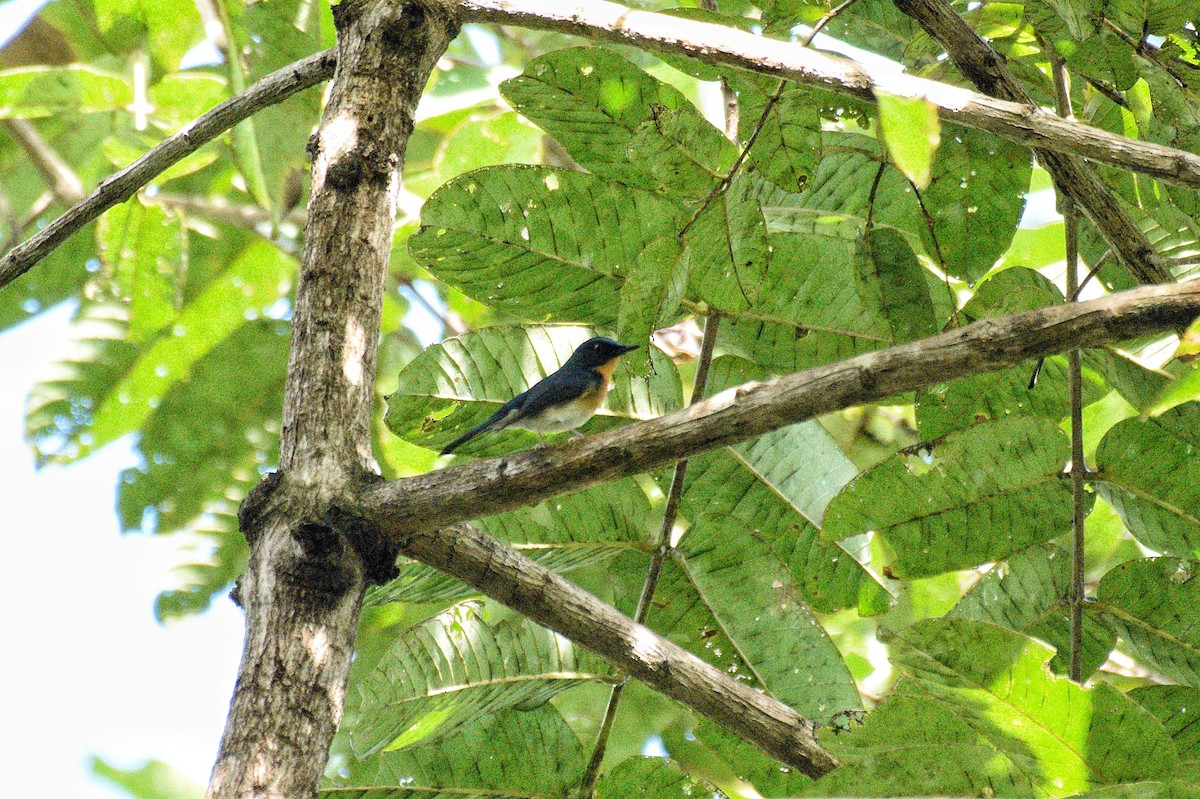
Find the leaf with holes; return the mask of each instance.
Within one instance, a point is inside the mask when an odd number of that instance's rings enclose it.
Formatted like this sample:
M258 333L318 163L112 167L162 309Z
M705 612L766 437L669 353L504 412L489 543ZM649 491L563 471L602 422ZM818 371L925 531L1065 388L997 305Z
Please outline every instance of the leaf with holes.
M1031 417L1016 417L983 424L947 436L937 443L903 451L857 477L830 503L825 518L824 534L834 540L873 531L882 536L896 555L890 567L897 577L921 577L974 566L1002 558L1068 531L1072 514L1070 485L1062 475L1069 453L1068 439L1054 423Z
M470 172L442 186L422 207L422 228L407 240L413 258L440 279L479 301L525 318L585 322L608 328L615 326L622 285L642 252L656 240L675 233L682 224L682 208L656 195L606 181L594 175L535 167L497 167Z

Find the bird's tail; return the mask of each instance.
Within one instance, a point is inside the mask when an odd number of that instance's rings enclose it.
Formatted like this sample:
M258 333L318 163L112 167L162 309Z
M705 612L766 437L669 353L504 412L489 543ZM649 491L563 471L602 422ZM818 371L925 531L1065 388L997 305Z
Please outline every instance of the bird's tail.
M495 416L468 431L451 442L441 450L441 455L446 455L451 453L460 446L470 440L482 433L492 429L498 420L496 416Z

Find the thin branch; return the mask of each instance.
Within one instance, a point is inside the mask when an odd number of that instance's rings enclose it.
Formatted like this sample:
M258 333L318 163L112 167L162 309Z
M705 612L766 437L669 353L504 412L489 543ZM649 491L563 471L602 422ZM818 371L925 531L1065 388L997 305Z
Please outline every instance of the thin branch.
M128 199L158 175L231 127L262 109L329 78L333 74L336 58L332 49L296 62L265 77L238 95L220 104L152 149L128 167L104 179L92 193L29 239L15 247L0 260L0 288L13 281L56 248L75 232L110 208Z
M1034 144L1034 154L1051 174L1059 191L1071 197L1087 214L1106 241L1118 254L1141 283L1170 283L1175 279L1162 263L1157 253L1116 196L1101 182L1095 173L1079 156L1090 157L1090 153L1061 151ZM945 0L894 0L896 7L915 20L943 48L960 71L982 91L1008 101L1032 105L1032 99L1008 69L1004 61L958 14ZM1059 115L1049 115L1067 124L1072 123Z
M890 68L864 64L786 42L715 24L632 9L603 0L461 0L463 22L486 22L562 32L638 47L647 51L694 58L709 64L727 66L776 77L873 102L876 89L901 97L925 99L938 108L943 120L987 131L1019 143L1083 157L1186 185L1200 186L1200 155L1124 137L1049 114L1029 102L1012 102L905 74Z
M672 552L671 537L676 522L689 460L677 461L666 500L661 525L633 619L634 623L640 625L645 623L666 560ZM613 687L605 709L594 749L581 781L581 796L587 797L592 795L626 682L622 680ZM706 319L703 339L694 380L691 405L701 401L707 393L708 378L721 318L720 310L712 309Z
M562 0L464 0L459 4L460 22L484 22L566 32L769 75L872 102L876 89L901 97L925 99L937 107L943 120L990 132L1020 144L1075 155L1172 182L1200 188L1200 156L1177 149L1128 138L1057 117L1027 103L1015 103L809 49L711 23L634 10L602 0L571 4ZM0 288L16 279L70 236L112 206L127 199L165 169L263 107L276 103L331 76L336 56L331 49L281 69L199 118L192 126L161 143L128 168L110 177L90 196L0 259Z
M83 199L83 187L80 179L69 166L45 140L30 121L22 119L4 119L4 127L10 135L26 153L59 202L65 205L76 203Z
M558 445L473 462L422 475L375 485L363 493L363 514L378 521L393 541L402 545L410 534L513 509L663 466L723 446L735 444L815 416L886 398L942 381L997 370L1074 347L1094 347L1188 325L1200 312L1200 281L1166 287L1143 287L1084 302L1055 306L1006 317L987 319L932 337L879 350L767 381L728 389L687 409Z
M271 226L275 221L272 214L269 210L254 205L231 203L219 198L209 198L172 192L156 191L141 194L141 200L147 204L158 205L182 212L187 215L206 218L243 228L254 230L260 225ZM305 213L299 209L293 209L283 220L302 228L305 223Z
M1082 378L1081 355L1079 347L1068 350L1068 381L1071 451L1070 469L1073 504L1072 569L1068 602L1071 628L1069 646L1069 675L1072 680L1082 683L1082 665L1086 499L1082 404ZM1074 202L1069 195L1059 193L1059 208L1064 220L1065 257L1065 294L1074 300L1079 291L1078 268L1078 217ZM1065 118L1071 118L1073 114L1065 64L1054 48L1041 41L1043 52L1049 53L1057 113Z

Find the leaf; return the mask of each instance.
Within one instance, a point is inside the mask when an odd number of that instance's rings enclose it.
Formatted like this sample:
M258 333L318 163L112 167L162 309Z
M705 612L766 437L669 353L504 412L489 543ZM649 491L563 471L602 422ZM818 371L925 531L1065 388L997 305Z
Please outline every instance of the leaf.
M635 796L644 799L688 799L699 796L718 796L717 791L712 785L700 779L696 779L686 774L675 761L648 757L634 757L626 760L604 773L597 782L595 788L595 799L628 799Z
M39 262L36 269L31 269L0 291L0 332L55 307L80 291L89 277L87 261L94 253L95 227L90 223Z
M532 326L484 329L431 346L403 369L397 391L388 397L387 424L394 433L410 441L436 449L490 417L497 407L562 366L576 347L594 334L590 329L577 326ZM581 429L585 431L608 428L618 419L650 419L683 405L678 375L670 361L656 349L650 350L655 372L647 379L626 380L618 372L616 387L605 401L608 409ZM535 433L511 429L479 437L464 445L460 451L465 454L484 455L526 448L536 441Z
M924 190L930 183L933 156L940 142L940 126L936 106L923 98L904 98L876 90L875 95L878 105L882 137L893 162L918 189Z
M1051 676L1045 666L1051 655L1049 648L1011 631L988 624L959 619L921 621L900 632L892 643L892 664L909 679L902 688L914 698L936 704L959 716L990 744L1006 755L1033 784L1037 795L1062 796L1098 785L1168 777L1178 768L1178 756L1163 726L1148 712L1105 682L1087 690L1064 678Z
M249 556L249 547L238 525L237 506L253 486L254 482L245 482L232 486L226 486L226 496L205 507L203 514L186 527L179 536L184 542L179 549L179 557L186 559L170 570L177 587L164 590L155 598L154 610L156 619L161 622L198 615L208 610L215 598L227 594L235 580L244 573Z
M1038 362L1032 359L1007 369L932 385L917 392L916 418L922 439L933 440L955 430L965 429L980 421L1000 419L1019 414L1042 417L1056 422L1066 417L1070 411L1066 357L1052 356L1044 359L1036 382L1030 387L1030 381ZM1063 302L1062 295L1046 278L1031 269L1012 267L993 274L980 284L971 300L961 310L959 316L963 323L1033 310ZM1108 365L1108 353L1088 351L1088 368L1083 373L1084 406L1097 401L1107 393L1109 387L1097 372L1101 365Z
M1003 558L1069 530L1072 511L1070 489L1061 472L1068 457L1068 441L1055 424L1028 416L975 425L971 430L948 434L941 442L901 452L855 478L830 504L825 517L824 536L834 540L873 531L881 535L896 554L890 568L899 577L921 577L974 566Z
M185 258L186 238L178 215L168 215L161 207L144 205L136 198L111 209L99 218L98 243L102 263L113 276L119 296L130 305L130 339L136 342L144 340L172 321L175 315L176 286L183 281L181 261Z
M652 332L671 324L678 316L679 302L687 283L688 259L682 252L676 237L668 235L656 240L643 251L633 266L626 282L621 288L618 314L617 339L628 343L650 342ZM636 367L649 367L648 361L638 360L632 364Z
M481 616L479 605L465 602L403 632L358 687L361 693L360 717L349 733L358 756L367 758L383 749L396 750L439 739L504 709L536 707L561 692L582 683L606 677L610 669L593 656L577 652L569 642L524 619L514 618L491 627Z
M721 168L732 165L732 146L677 89L660 82L615 53L599 47L561 49L530 61L523 74L502 83L499 90L517 112L532 120L559 141L577 163L596 175L645 189L666 188L691 194L702 193L719 179Z
M90 759L89 766L92 775L122 790L134 799L202 799L205 788L180 771L157 759L144 761L138 768L120 768L93 754Z
M137 448L142 462L122 473L118 489L117 509L123 531L140 528L147 512L152 510L153 532L162 533L182 527L203 511L207 503L224 498L235 474L252 486L259 478L259 469L274 463L278 446L278 419L282 409L289 334L288 326L271 320L245 324L192 365L188 379L173 383L141 427Z
M343 772L328 780L320 795L340 798L371 797L379 799L454 799L502 795L514 799L565 796L579 784L584 766L584 753L578 739L552 706L544 706L528 711L505 709L480 718L451 737L398 751L387 751L348 766Z
M928 232L922 229L929 252L940 251L947 273L974 283L991 269L1010 244L1024 208L1024 194L1029 185L1032 168L1031 155L1024 147L979 131L956 128L943 135L933 166L933 179L923 198L930 214L938 248L932 247Z
M947 615L947 618L963 618L989 622L1045 641L1057 649L1050 666L1058 674L1066 674L1069 664L1070 640L1069 596L1071 560L1068 552L1054 545L1038 545L1015 554L1004 564L985 573ZM1083 616L1082 676L1084 680L1105 662L1116 643L1115 635L1097 620L1092 613Z
M1150 668L1192 687L1200 687L1200 633L1194 623L1200 610L1200 582L1194 579L1192 562L1165 557L1127 561L1110 570L1099 583L1096 596L1105 620Z
M94 113L123 111L133 100L131 88L125 78L84 65L71 65L58 67L34 66L0 71L0 119L29 119L73 113Z
M1200 449L1200 403L1188 402L1151 419L1134 418L1123 421L1111 428L1101 441L1096 457L1101 479L1096 485L1097 492L1116 509L1132 534L1148 547L1159 552L1189 556L1200 546L1200 473L1197 466L1197 453Z
M1174 741L1182 761L1200 761L1200 725L1196 724L1197 714L1200 710L1200 688L1178 685L1150 685L1129 691L1128 696L1152 713L1164 726Z
M858 472L823 427L814 420L775 431L748 442L690 459L680 510L691 519L707 513L738 519L771 546L776 556L786 564L805 602L818 612L828 612L861 605L865 614L887 604L887 593L845 549L820 537L820 526L828 502ZM714 359L710 379L710 393L765 376L762 371L730 355Z
M767 104L776 89L767 87L765 82L749 75L737 74L733 79L739 98L738 134L742 141L749 141L761 119L762 123L749 154L754 163L765 177L785 191L798 192L804 189L821 157L821 126L815 101L811 92L798 88L787 88L768 111Z
M816 796L968 796L1029 797L1037 794L1028 774L1003 751L989 742L955 709L908 694L893 694L865 718L862 726L851 725L847 731L835 725L820 740L841 761L841 766L815 782L806 794Z
M925 279L925 272L906 240L894 229L873 227L866 230L858 252L857 265L862 277L862 283L877 292L877 298L872 298L881 307L891 329L891 338L894 343L904 343L936 334L938 330L933 305Z
M472 172L445 184L422 207L422 228L409 239L409 250L416 261L442 280L483 303L529 319L552 318L614 328L621 287L642 252L656 240L675 233L680 224L681 208L652 194L609 183L589 174L532 167L498 167Z
M739 174L726 191L719 194L701 211L684 237L689 259L689 281L698 295L710 305L725 311L739 311L755 305L768 268L770 250L763 215L756 202L749 196L753 188L753 182Z
M694 521L679 546L682 567L702 599L753 675L756 686L792 707L807 718L823 721L842 711L862 709L856 685L834 644L804 603L786 567L772 553L769 546L738 520L724 517L702 516Z
M245 324L247 317L260 313L286 291L294 272L294 262L274 246L260 241L245 248L219 275L191 298L169 329L137 349L108 346L105 350L126 350L103 369L90 365L85 369L95 374L80 374L76 378L44 384L31 400L27 434L39 447L58 439L62 445L54 458L77 459L138 428L153 412L171 386L188 376L194 363ZM64 403L77 405L81 413L64 414ZM120 331L109 335L124 335L124 325Z

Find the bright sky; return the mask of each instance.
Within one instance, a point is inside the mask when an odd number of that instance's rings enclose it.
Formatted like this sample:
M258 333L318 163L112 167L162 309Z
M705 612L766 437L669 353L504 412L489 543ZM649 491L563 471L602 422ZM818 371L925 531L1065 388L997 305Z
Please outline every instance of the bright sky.
M159 758L204 785L225 721L242 642L242 613L227 599L220 600L208 614L164 627L153 618L153 601L158 592L176 584L170 567L179 562L175 541L119 534L114 509L117 474L136 460L127 440L118 441L80 464L34 471L32 454L22 440L24 400L34 382L67 352L67 309L59 309L0 336L0 499L3 503L4 577L0 582L0 606L6 607L0 675L5 687L5 721L11 732L4 749L6 795L107 799L127 795L91 778L88 761L94 753L121 767L136 767L147 758Z

